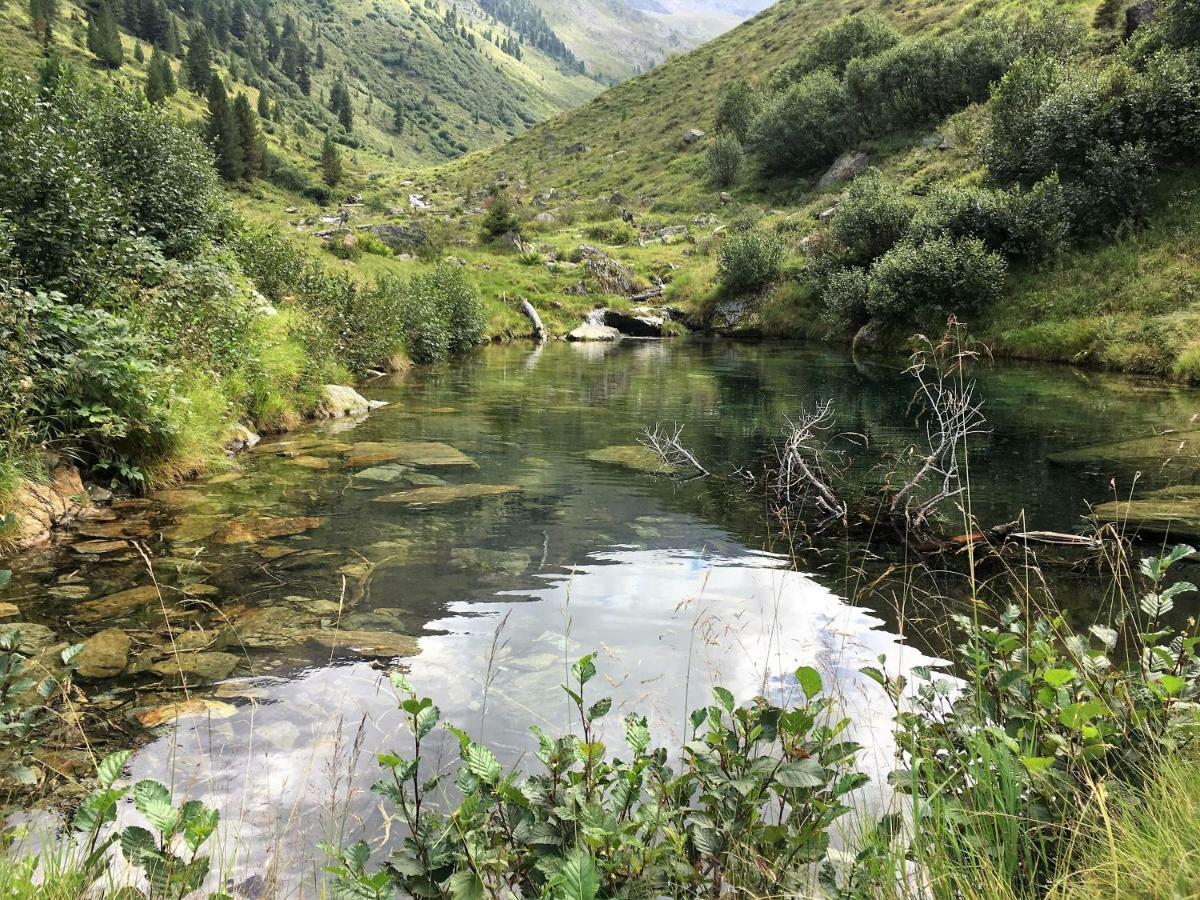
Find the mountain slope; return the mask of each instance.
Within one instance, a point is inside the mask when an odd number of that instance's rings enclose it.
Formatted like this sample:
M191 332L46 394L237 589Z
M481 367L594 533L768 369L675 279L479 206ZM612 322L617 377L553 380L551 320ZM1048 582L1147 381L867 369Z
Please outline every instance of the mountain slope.
M669 17L658 16L639 7L635 0L539 0L539 5L554 28L581 58L587 61L589 69L613 81L618 81L654 67L670 55L693 47L703 39L692 35ZM730 22L725 27L730 27L737 22Z

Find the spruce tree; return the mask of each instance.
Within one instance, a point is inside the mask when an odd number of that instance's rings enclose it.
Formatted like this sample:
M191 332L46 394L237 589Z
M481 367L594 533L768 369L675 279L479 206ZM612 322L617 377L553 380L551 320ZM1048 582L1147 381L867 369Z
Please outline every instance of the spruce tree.
M344 129L349 133L353 127L353 112L350 94L344 80L344 76L339 75L331 91L329 101L329 107L337 116Z
M29 9L33 33L44 40L53 32L53 26L58 14L58 5L57 0L30 0Z
M305 96L310 96L312 87L311 77L305 62L298 65L295 81Z
M241 142L243 165L242 177L248 182L262 175L264 167L265 143L258 116L252 108L248 97L243 93L239 93L233 103L233 112L237 122L239 138Z
M144 51L143 50L140 42L135 42L135 46L133 52L133 58L136 62L141 63L145 61Z
M148 77L145 91L147 99L152 103L160 103L168 97L174 95L177 89L173 73L169 61L156 46L152 52L148 67Z
M242 178L244 170L244 161L241 138L237 118L232 109L222 79L214 76L210 80L208 91L208 106L207 135L209 143L215 154L216 169L223 179L230 182L235 182Z
M123 59L123 51L116 19L110 2L101 0L97 10L88 16L87 47L103 65L115 69L121 66Z
M335 187L341 180L343 172L340 153L333 141L331 132L326 132L321 158L322 178L329 187Z
M315 65L318 70L321 70L325 68L325 53L323 43L318 43L317 46L315 58Z
M215 80L213 75L210 44L205 29L200 25L194 25L190 32L185 64L188 86L198 95L207 93L211 82Z
M271 104L269 95L265 88L261 88L259 92L257 103L257 113L261 120L270 120L271 116Z

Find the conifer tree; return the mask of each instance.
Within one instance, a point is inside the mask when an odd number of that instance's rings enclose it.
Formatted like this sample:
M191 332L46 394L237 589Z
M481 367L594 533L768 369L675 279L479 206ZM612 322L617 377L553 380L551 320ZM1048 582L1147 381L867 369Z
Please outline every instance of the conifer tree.
M242 177L249 182L263 174L265 151L265 140L259 122L259 118L253 109L247 96L243 93L239 93L233 103L233 112L237 122L238 134L241 143L243 166Z
M161 103L166 97L173 96L176 92L177 88L173 72L169 60L156 46L152 52L148 67L148 78L145 90L147 98L151 103Z
M324 69L326 64L325 57L325 53L323 43L318 42L315 57L315 65L318 70Z
M341 180L343 172L340 153L333 141L331 133L327 131L321 155L322 178L329 187L335 187Z
M353 127L353 112L350 94L344 80L344 76L340 74L331 91L329 99L329 108L338 118L344 129L349 133Z
M30 0L29 9L33 33L44 40L47 40L47 35L52 34L53 26L58 14L58 5L57 0Z
M225 86L221 78L213 76L210 80L208 92L208 103L207 138L215 154L216 169L223 179L230 182L238 181L244 174L244 159L241 139L237 118L229 102Z
M207 94L211 82L215 80L213 76L210 44L206 32L202 25L194 25L190 32L185 64L188 85L195 94Z
M88 16L87 47L103 65L115 69L121 66L123 59L123 51L116 19L110 2L102 0L97 9Z
M298 65L295 81L305 96L310 96L312 87L311 77L305 62Z
M135 42L135 46L133 52L133 58L136 62L141 63L145 61L144 51L143 50L140 42Z
M269 95L264 86L259 92L257 103L257 113L261 120L271 120L271 103Z

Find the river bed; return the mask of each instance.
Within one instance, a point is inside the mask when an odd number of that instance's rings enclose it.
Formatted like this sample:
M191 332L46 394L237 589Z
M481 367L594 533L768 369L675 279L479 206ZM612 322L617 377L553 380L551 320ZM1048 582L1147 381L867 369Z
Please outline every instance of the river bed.
M855 607L840 598L869 552L831 536L823 553L794 561L774 538L760 498L713 480L677 481L614 464L611 448L636 446L643 427L676 422L710 471L732 472L761 458L788 417L831 397L839 428L865 437L872 462L850 467L847 477L872 485L886 460L922 438L911 417L912 382L898 363L858 362L834 350L805 346L682 340L595 345L505 346L366 384L363 394L390 404L364 418L335 420L264 442L206 481L123 503L57 538L53 547L9 561L15 576L3 595L51 648L108 630L124 670L86 682L92 715L111 718L115 735L155 729L132 760L132 776L167 781L176 793L219 806L221 877L245 897L269 884L295 896L315 894L323 861L317 842L387 841L378 801L370 792L377 753L406 746L386 670L401 666L450 721L492 746L505 764L520 764L533 745L529 724L560 732L571 724L561 684L571 660L598 650L598 693L614 697L613 730L627 711L646 713L657 743L672 747L682 736L687 714L722 683L743 701L763 692L786 703L796 665L816 665L843 700L874 781L863 802L881 802L892 755L889 704L858 671L883 654L894 671L935 663L929 643L899 624L889 591L878 590ZM1200 408L1191 390L1058 368L995 365L977 372L991 430L970 449L971 510L984 526L1024 516L1029 527L1070 532L1086 526L1087 504L1129 492L1138 470L1112 465L1054 465L1047 457L1082 447L1185 427ZM1060 599L1085 618L1101 594L1085 566L1059 578ZM1137 476L1144 485L1167 485L1192 475L1164 465ZM441 740L431 754L451 765L453 743Z

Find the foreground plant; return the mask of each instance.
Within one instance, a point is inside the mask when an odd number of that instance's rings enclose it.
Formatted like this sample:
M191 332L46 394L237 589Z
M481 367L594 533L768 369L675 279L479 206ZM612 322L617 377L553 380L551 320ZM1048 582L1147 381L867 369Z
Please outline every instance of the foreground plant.
M430 799L445 775L421 776L422 743L439 723L440 712L430 699L419 697L404 675L392 675L414 741L411 759L385 753L378 760L389 774L373 788L392 803L408 836L378 871L369 869L369 849L364 841L348 849L324 847L338 862L330 868L338 897L385 897L399 890L418 897L482 898L507 894L569 898L716 895L730 891L779 896L811 893L827 854L830 825L848 811L845 796L868 779L852 768L858 745L842 738L849 721L836 718L816 670L804 666L794 673L804 700L796 708L783 709L761 698L739 707L729 690L714 688L714 703L690 714L691 739L683 745L679 773L672 769L666 749L654 748L645 717L629 714L622 723L629 759L610 758L596 728L612 709L610 697L587 703L584 689L596 673L593 653L573 664L571 684L563 686L578 715L579 732L553 738L534 726L540 768L534 774L505 773L492 752L452 725L445 726L458 738L461 758L453 787L462 798L447 814L435 809Z
M1168 571L1195 551L1181 544L1164 556L1142 560L1141 573L1148 587L1136 607L1124 608L1078 635L1061 614L1032 615L1010 605L992 625L961 616L954 619L965 636L959 650L965 683L959 684L927 670L915 669L916 685L875 668L866 671L888 691L897 707L897 740L907 767L891 774L894 787L911 798L912 838L908 851L933 897L991 895L991 888L1011 897L1041 896L1076 863L1082 824L1095 817L1110 792L1139 792L1161 763L1195 751L1200 730L1200 661L1195 653L1200 643L1194 615L1180 624L1172 617L1177 599L1198 590L1190 581L1167 582Z

